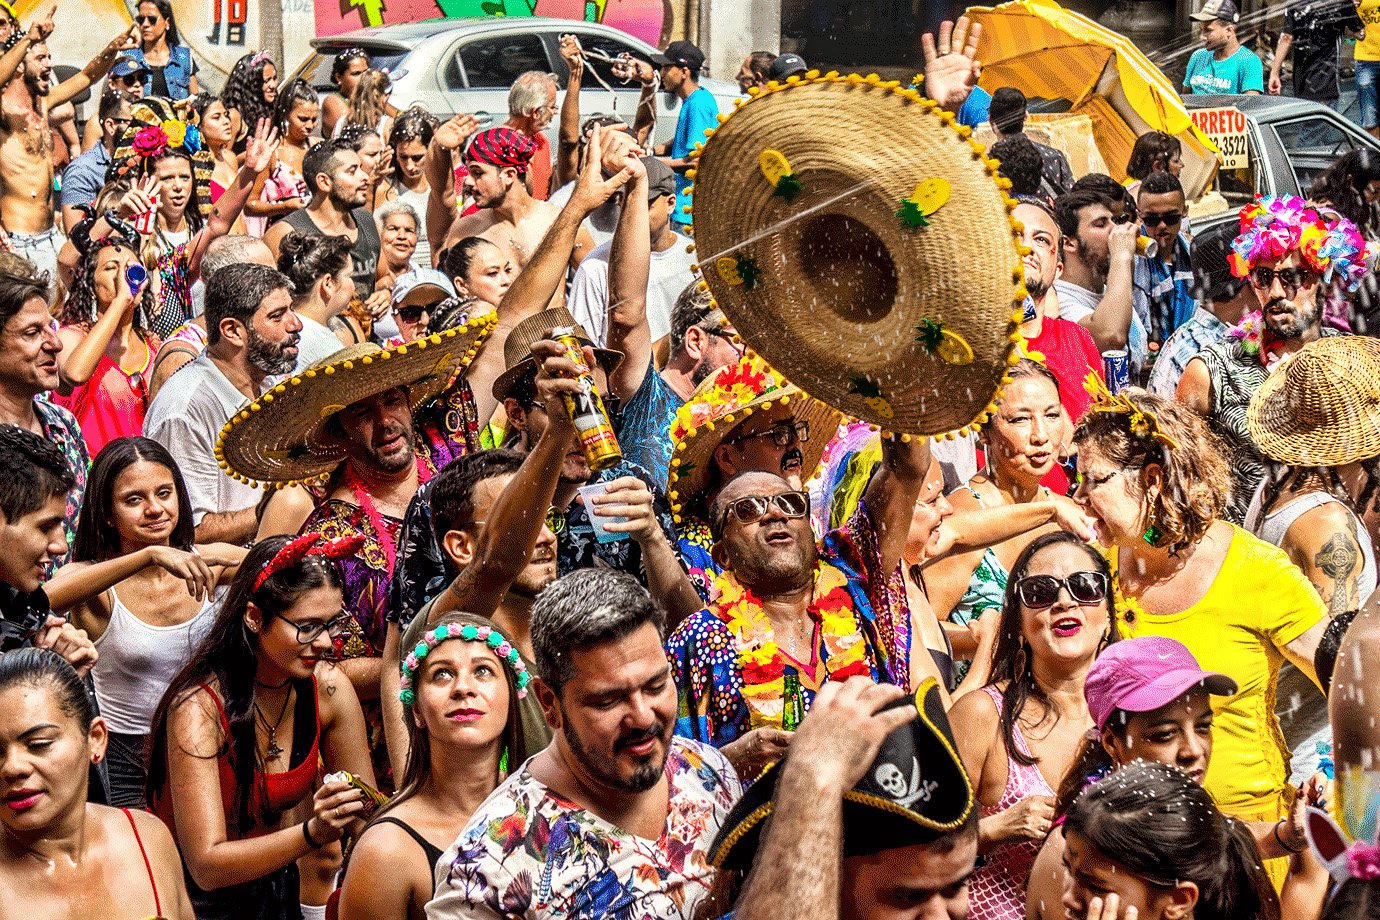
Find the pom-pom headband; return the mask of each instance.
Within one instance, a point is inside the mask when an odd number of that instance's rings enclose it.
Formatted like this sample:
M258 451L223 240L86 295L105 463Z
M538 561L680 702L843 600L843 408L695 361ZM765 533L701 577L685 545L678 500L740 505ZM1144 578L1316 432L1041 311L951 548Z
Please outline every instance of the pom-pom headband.
M1124 394L1112 394L1102 379L1094 372L1090 372L1084 382L1084 387L1092 399L1089 411L1105 413L1122 414L1127 415L1130 433L1148 449L1158 444L1173 449L1179 446L1174 439L1161 431L1157 418L1152 412L1139 408Z
M1366 242L1353 222L1341 216L1328 220L1299 196L1261 196L1240 211L1240 234L1233 241L1228 263L1234 277L1244 279L1261 260L1282 258L1292 251L1299 252L1308 268L1320 275L1326 283L1338 282L1348 291L1354 291L1368 270L1367 262L1375 255L1375 246Z
M453 639L485 643L514 673L519 699L526 697L530 676L518 650L496 629L490 626L481 626L451 622L427 631L422 639L401 663L401 682L400 701L406 705L415 704L415 693L413 687L414 676L431 650L440 643Z
M319 533L308 533L295 538L282 547L259 573L254 584L255 592L273 575L300 562L310 556L320 556L332 560L349 557L355 554L365 543L365 538L362 534L328 541Z

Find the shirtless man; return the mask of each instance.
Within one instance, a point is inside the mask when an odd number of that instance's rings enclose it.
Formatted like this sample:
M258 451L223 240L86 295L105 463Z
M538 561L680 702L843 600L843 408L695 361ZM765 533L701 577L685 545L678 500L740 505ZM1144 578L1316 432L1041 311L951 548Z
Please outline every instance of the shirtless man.
M463 155L478 212L453 220L441 248L449 248L469 236L481 236L503 249L520 268L527 264L561 210L553 204L533 198L527 188L527 175L536 147L528 136L507 127L497 127L475 134ZM432 184L432 198L454 212L452 151L461 146L474 124L472 117L461 115L442 126L433 137L428 177ZM595 246L587 229L581 228L570 263L573 270Z
M58 255L65 238L54 222L52 135L48 120L49 109L67 102L103 78L121 51L138 46L139 32L135 25L123 31L77 74L56 86L52 86L53 64L46 42L53 29L56 3L0 59L0 158L0 221L14 251L51 275L55 275Z

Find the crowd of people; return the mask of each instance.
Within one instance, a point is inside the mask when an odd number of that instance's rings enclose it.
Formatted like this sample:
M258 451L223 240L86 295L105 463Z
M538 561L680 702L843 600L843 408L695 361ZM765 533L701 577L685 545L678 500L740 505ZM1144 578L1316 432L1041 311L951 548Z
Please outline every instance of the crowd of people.
M800 55L753 52L737 76L748 101L723 123L749 122L768 97L821 86L841 111L875 90L932 110L954 153L1007 205L1017 300L978 420L943 440L881 430L804 391L763 358L789 330L736 326L714 291L770 287L753 259L695 252L716 212L695 187L700 145L723 121L692 42L617 67L643 90L634 121L581 112L584 50L562 36L568 83L535 71L514 81L506 123L393 107L390 78L359 48L339 53L325 97L260 51L243 56L220 95L205 94L167 0L145 0L130 27L74 77L52 85L53 12L0 21L5 109L0 167L0 581L0 915L20 917L301 918L638 917L1238 920L1380 917L1379 737L1373 716L1380 612L1371 607L1380 524L1380 346L1374 337L1380 163L1343 155L1304 198L1260 196L1233 220L1190 232L1177 138L1143 134L1119 180L1074 172L1065 154L1026 136L1027 100L1018 88L978 89L978 28L961 19L926 38L919 90L810 70ZM1231 0L1210 0L1187 87L1201 91L1242 62ZM837 238L780 262L818 285L852 285L871 254ZM1324 99L1311 3L1290 16L1295 86ZM774 207L810 190L810 163L767 149L759 162ZM897 214L922 241L929 221L989 219L915 194ZM973 365L974 345L939 320L908 321L952 365ZM101 91L79 139L58 111L89 86ZM850 390L883 419L899 411L865 375ZM655 126L657 92L680 100L675 126ZM829 217L823 236L859 234L854 218Z

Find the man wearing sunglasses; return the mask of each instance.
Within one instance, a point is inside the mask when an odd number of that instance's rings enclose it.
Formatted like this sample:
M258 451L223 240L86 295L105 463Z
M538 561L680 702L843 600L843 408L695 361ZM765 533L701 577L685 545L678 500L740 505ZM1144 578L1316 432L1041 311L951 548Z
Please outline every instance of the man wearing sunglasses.
M809 521L810 495L774 472L746 471L724 484L709 508L714 560L721 568L718 597L679 626L666 643L680 695L677 733L722 747L732 761L760 767L753 757L768 759L783 752L788 736L751 737L753 727L791 729L826 683L861 675L880 682L909 687L910 625L903 599L892 592L891 579L906 543L915 502L932 462L928 439L882 439L882 462L849 521L817 543Z
M1168 172L1152 172L1138 188L1138 208L1143 231L1156 244L1154 253L1136 257L1133 280L1136 314L1148 315L1150 321L1149 336L1151 342L1161 346L1176 329L1193 315L1197 305L1193 290L1193 271L1188 244L1181 231L1186 210L1184 192L1178 179Z
M1260 305L1263 326L1256 340L1231 338L1204 350L1187 364L1175 397L1200 413L1227 443L1235 480L1226 519L1239 526L1244 520L1251 497L1264 477L1264 462L1247 429L1246 414L1251 397L1281 361L1321 337L1340 334L1337 330L1322 326L1323 303L1330 286L1322 278L1323 265L1311 261L1300 245L1303 232L1328 235L1333 224L1305 207L1301 198L1260 199L1267 206L1272 202L1290 206L1280 219L1265 213L1246 223L1233 245L1235 252L1252 252L1251 240L1266 222L1290 247L1280 257L1263 256L1247 263L1246 279ZM1358 254L1344 242L1333 256L1334 261L1354 260Z
M68 232L84 216L77 206L93 204L102 187L118 140L130 123L130 106L133 97L118 89L107 88L101 97L97 117L99 142L71 161L63 171L60 195L64 228Z

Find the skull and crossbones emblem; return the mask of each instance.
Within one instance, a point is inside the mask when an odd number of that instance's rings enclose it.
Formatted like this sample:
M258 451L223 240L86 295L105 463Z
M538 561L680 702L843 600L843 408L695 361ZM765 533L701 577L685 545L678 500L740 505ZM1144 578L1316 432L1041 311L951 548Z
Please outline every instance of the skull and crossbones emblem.
M913 803L922 798L928 800L930 793L936 784L932 782L922 782L918 760L912 757L912 768L909 782L899 767L889 762L883 763L875 769L873 777L878 786L901 807L910 807Z

